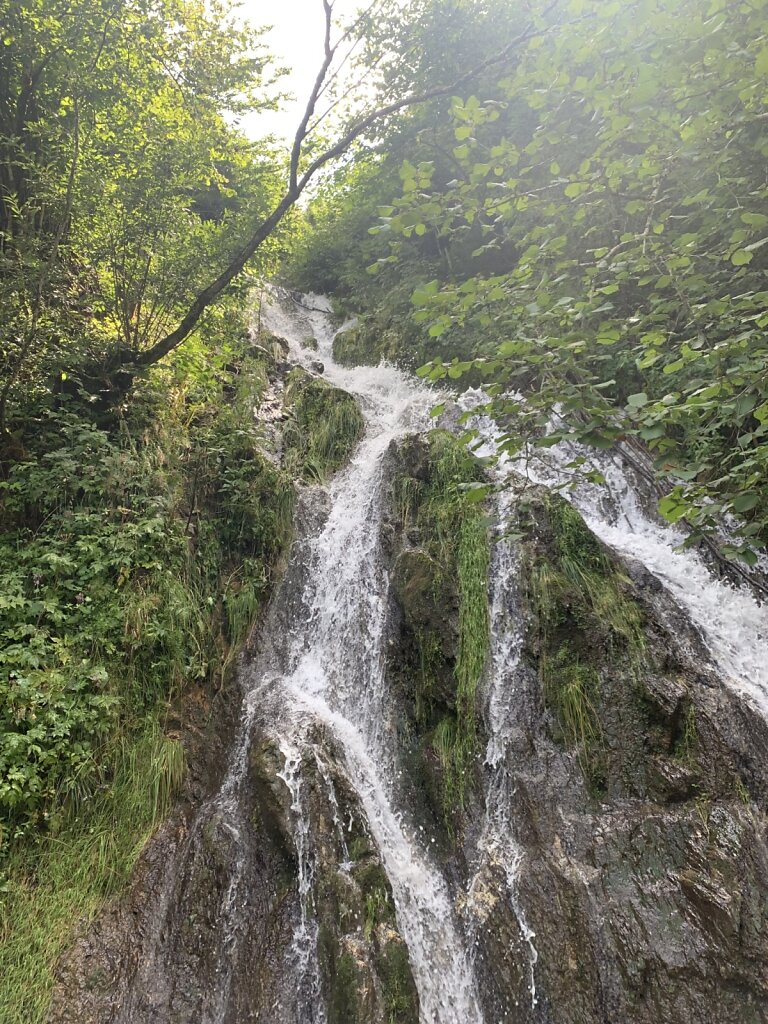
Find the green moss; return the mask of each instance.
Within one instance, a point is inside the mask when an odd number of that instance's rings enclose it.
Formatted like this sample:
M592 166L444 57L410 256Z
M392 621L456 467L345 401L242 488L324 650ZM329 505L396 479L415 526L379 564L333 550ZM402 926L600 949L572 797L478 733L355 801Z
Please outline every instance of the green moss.
M358 1024L358 986L357 969L354 959L350 953L340 948L338 939L331 927L321 922L318 933L318 955L327 993L327 1024Z
M376 365L380 360L380 353L373 337L362 325L357 325L337 334L333 342L333 356L335 361L346 366Z
M440 638L428 629L419 629L416 634L419 657L419 664L415 690L415 713L417 721L423 725L427 722L435 697L435 683L438 667L443 665L445 661L442 644Z
M357 970L353 956L347 952L342 952L336 962L331 994L328 1005L328 1024L359 1024L357 989L358 985Z
M284 405L293 418L284 431L285 466L291 472L300 473L309 479L323 480L346 462L364 430L364 420L355 399L345 391L334 387L321 378L314 378L298 367L288 375Z
M381 888L368 893L365 900L364 925L364 934L367 941L371 940L376 925L392 918L392 910L387 889Z
M392 324L385 324L372 320L362 319L359 323L335 336L333 344L333 357L338 363L348 366L377 365L383 360L394 362L399 360L402 355L402 323Z
M109 786L86 803L77 819L62 822L59 830L37 845L19 844L9 853L0 882L0 1023L5 1024L30 1024L44 1020L53 984L53 967L79 924L91 919L107 899L120 891L129 878L144 843L165 812L182 779L184 767L183 751L179 741L165 737L152 717L141 730L121 743L119 751L113 754L114 773Z
M602 790L607 783L607 754L601 718L601 695L600 670L607 647L615 660L626 662L631 672L638 673L643 660L644 642L642 615L636 603L626 593L626 580L614 566L607 553L587 527L578 513L563 499L550 493L539 504L544 529L537 542L529 541L527 579L538 628L539 667L545 703L555 712L559 738L566 747L577 749L582 770L593 789Z
M545 702L556 711L561 740L567 748L577 748L581 768L585 777L595 790L602 790L606 783L605 747L599 712L600 694L600 680L594 665L582 662L569 648L568 643L562 643L553 654L543 653L541 670L544 687Z
M416 527L423 548L403 553L409 558L405 583L398 587L396 570L395 585L415 642L417 656L414 715L421 733L431 733L431 748L439 763L442 812L449 831L453 831L457 811L463 810L474 772L473 763L477 748L476 694L487 656L489 637L488 596L489 541L482 508L467 500L461 485L475 481L482 475L479 464L458 439L446 431L435 430L428 437L423 466L417 451L406 451L406 460L423 479L405 473L394 484L394 500L404 529ZM446 633L452 603L458 606L458 633L454 650ZM452 675L450 697L446 692L446 670Z
M385 1008L387 1015L386 1024L419 1024L419 1006L406 947L402 942L389 942L378 958L378 968L383 990Z
M459 485L476 480L480 474L478 463L460 441L445 431L434 431L430 437L429 482L426 500L419 511L418 522L433 549L439 556L447 578L457 579L459 596L459 632L455 671L456 692L455 719L444 718L436 728L433 743L444 772L444 812L447 820L452 820L457 808L463 810L472 773L472 762L477 750L476 693L487 655L489 636L488 594L489 542L483 512L476 504L467 501Z
M349 856L352 861L358 861L368 856L374 852L374 846L370 838L366 835L356 835L348 844Z
M685 714L681 733L676 744L674 754L676 759L692 767L697 764L699 747L700 746L696 719L696 710L694 704L690 703Z

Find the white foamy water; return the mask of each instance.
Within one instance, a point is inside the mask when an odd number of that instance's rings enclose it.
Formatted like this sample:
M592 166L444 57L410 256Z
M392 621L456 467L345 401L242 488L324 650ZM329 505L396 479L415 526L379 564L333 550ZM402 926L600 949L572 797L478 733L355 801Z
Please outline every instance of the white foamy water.
M483 1024L473 977L447 884L430 856L426 837L404 824L395 805L396 771L395 737L389 721L383 649L388 581L379 549L382 508L382 461L391 441L426 426L433 394L392 366L346 369L334 364L331 349L334 331L321 300L308 296L302 301L315 309L294 306L288 301L274 304L262 315L270 330L291 342L292 357L310 366L316 356L300 346L309 328L318 342L317 356L324 362L324 377L357 397L366 420L366 432L349 465L329 486L330 513L322 531L308 542L310 567L303 600L308 615L296 625L290 640L289 672L267 684L278 713L274 731L294 765L296 748L308 750L318 723L324 726L341 752L344 767L364 810L393 891L398 927L407 945L424 1024ZM261 687L252 699L261 700Z
M520 579L520 553L511 541L504 537L510 504L509 492L501 494L498 503L499 519L491 563L490 625L490 656L487 674L486 721L488 738L484 764L491 775L486 790L486 814L478 845L482 863L501 866L505 877L507 898L528 951L531 1009L537 1006L536 976L535 970L539 955L534 942L535 934L529 925L519 895L519 875L524 856L510 811L515 783L506 762L507 749L516 726L520 684L519 668L525 627L518 587Z
M701 555L694 548L680 549L686 535L682 531L653 518L645 512L617 457L593 458L594 466L604 475L614 511L607 516L600 485L581 484L572 492L565 495L581 513L590 529L603 541L623 556L638 560L662 583L700 632L724 681L757 707L768 718L768 615L748 588L736 586L715 577ZM538 469L543 483L563 480L562 465L573 457L573 450L564 445L561 450L553 449L552 474Z
M498 473L513 470L537 483L558 487L571 482L574 471L567 466L577 458L586 459L586 468L596 469L607 481L602 485L581 481L574 489L563 488L562 495L576 507L593 533L621 556L641 562L664 586L698 630L725 682L768 718L768 613L748 587L735 585L715 577L703 557L694 548L682 549L685 533L646 512L617 454L597 452L569 442L563 442L551 448L534 450L532 457L511 459L504 453L498 459ZM488 416L478 415L471 420L480 435L479 455L494 455L501 430ZM482 405L488 398L476 390L461 397L461 406L467 411Z

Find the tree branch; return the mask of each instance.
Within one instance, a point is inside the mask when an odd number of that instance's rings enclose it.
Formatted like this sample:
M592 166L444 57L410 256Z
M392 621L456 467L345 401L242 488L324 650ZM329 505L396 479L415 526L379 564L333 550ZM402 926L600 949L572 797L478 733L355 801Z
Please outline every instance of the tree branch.
M304 172L300 174L302 148L308 132L308 127L338 47L348 37L354 26L347 30L335 44L331 44L332 8L331 0L322 0L325 15L324 58L294 138L290 157L288 189L270 215L257 226L252 236L217 278L199 293L176 328L145 352L131 354L132 361L139 367L150 366L181 344L194 329L203 312L242 271L259 246L270 236L321 168L342 154L365 132L379 122L405 109L454 93L483 73L500 64L517 49L542 31L530 21L521 33L501 49L450 83L408 96L375 109L360 119L335 143L311 161ZM551 0L542 13L544 18L560 4L562 0Z

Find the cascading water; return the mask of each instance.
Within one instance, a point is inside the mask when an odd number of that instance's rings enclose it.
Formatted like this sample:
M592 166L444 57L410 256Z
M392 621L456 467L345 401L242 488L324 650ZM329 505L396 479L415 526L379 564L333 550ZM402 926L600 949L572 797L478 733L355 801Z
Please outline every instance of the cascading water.
M335 781L352 792L391 888L399 933L406 945L423 1024L496 1024L497 1019L536 1024L551 1020L546 981L549 956L540 957L541 906L527 907L540 935L535 936L519 891L534 860L516 819L519 767L531 748L524 734L540 728L531 694L538 684L522 656L526 641L520 551L504 533L515 499L512 490L499 494L489 587L491 640L483 693L486 735L484 805L465 850L469 871L444 874L434 859L428 835L415 821L397 737L397 700L388 683L389 576L382 548L388 449L393 441L427 428L435 395L392 366L342 368L332 359L333 326L324 299L271 298L261 316L268 328L289 342L292 358L312 371L322 359L327 380L358 398L367 429L350 462L327 486L301 489L299 533L285 579L274 599L257 657L243 673L244 700L239 725L219 791L200 806L169 861L135 969L113 1020L125 1024L176 1020L207 1024L234 1024L249 1019L276 1024L320 1024L339 1019L326 1005L317 893L323 870L321 842L335 844L335 871L351 878L356 867ZM764 613L750 593L714 579L699 554L676 550L683 537L647 513L629 475L612 455L593 460L609 488L584 484L565 492L596 535L621 555L641 561L699 629L725 682L768 716L768 646ZM258 852L261 839L249 816L257 735L275 753L266 773L282 794L283 819L293 848L290 882L292 901L279 942L254 953L254 922L277 893L265 893ZM568 463L588 453L563 443L525 462L499 458L495 471L500 481L512 468L535 482L559 486L568 480ZM254 957L266 956L278 986L253 1017L250 994L239 992ZM482 928L500 900L511 914L502 947L489 954ZM491 998L481 987L481 970L494 972L498 955L518 964L517 980L506 980ZM475 414L479 456L494 456L500 432L491 420ZM458 406L471 413L485 398L468 391ZM302 346L310 332L317 343L317 353Z
M600 485L581 483L568 496L594 534L625 558L638 560L657 578L686 612L703 637L724 680L758 708L763 716L768 717L768 623L764 609L747 588L740 588L715 578L701 555L693 549L681 549L686 535L676 528L666 525L646 512L618 456L593 457L590 461L605 479L612 510L606 513L605 492ZM558 484L567 478L564 466L575 457L588 454L570 445L562 445L550 450L550 459L531 464L532 477L547 485Z
M509 512L509 494L503 494L498 503L498 521L491 563L490 598L490 626L491 648L487 675L486 724L488 739L484 761L488 776L485 795L486 807L485 819L477 845L480 865L491 864L501 867L506 883L506 894L528 952L531 1010L535 1009L537 1001L535 968L539 956L534 941L535 935L528 923L518 894L518 875L524 854L517 839L515 825L510 816L514 780L507 762L508 746L517 725L516 703L520 679L520 657L524 635L524 625L518 588L520 576L519 554L511 541L504 536ZM478 875L477 870L469 887L470 900Z
M537 449L526 458L511 459L504 453L497 462L499 476L512 469L536 483L565 489L561 493L578 509L591 531L621 556L641 562L671 594L701 634L725 680L768 717L768 616L749 588L736 586L714 577L702 556L693 548L683 549L685 533L664 523L646 510L620 453L599 454L570 442L562 442L548 449ZM486 415L476 415L472 421L480 436L477 452L482 456L494 456L501 431ZM488 398L481 392L468 392L460 402L466 412L483 405ZM585 467L602 475L605 484L588 483L582 474ZM583 463L581 478L576 478L571 467L577 459Z
M310 570L303 600L308 613L292 634L288 671L278 680L269 680L275 735L282 746L308 746L313 728L321 722L341 750L346 771L364 810L393 890L399 928L406 942L419 997L422 1021L438 1024L479 1024L482 1020L471 970L454 914L448 887L433 863L418 831L405 825L396 805L396 755L388 710L383 651L388 582L379 551L383 455L393 439L422 427L432 398L392 366L346 370L332 362L332 333L327 312L316 308L304 314L316 337L328 380L358 397L367 422L367 433L347 470L337 476L330 489L331 511L323 531L310 542ZM273 305L264 318L271 329L293 343L297 359L306 358L295 342L301 335L297 319L285 306Z

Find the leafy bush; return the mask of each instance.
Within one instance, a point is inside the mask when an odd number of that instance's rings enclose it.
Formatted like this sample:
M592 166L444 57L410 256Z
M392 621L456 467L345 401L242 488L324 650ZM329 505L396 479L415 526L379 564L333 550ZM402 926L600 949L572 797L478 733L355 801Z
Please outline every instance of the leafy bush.
M230 344L213 376L209 368L187 380L169 370L165 380L149 386L131 407L131 417L118 419L111 431L91 423L88 408L78 404L43 411L23 460L12 466L0 486L0 694L0 828L12 839L40 829L63 807L76 807L112 778L113 744L149 712L166 707L188 681L220 676L252 623L275 562L290 533L293 492L291 481L260 454L252 403L262 389L263 369L241 344ZM170 386L174 399L162 412L156 398Z

